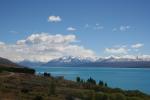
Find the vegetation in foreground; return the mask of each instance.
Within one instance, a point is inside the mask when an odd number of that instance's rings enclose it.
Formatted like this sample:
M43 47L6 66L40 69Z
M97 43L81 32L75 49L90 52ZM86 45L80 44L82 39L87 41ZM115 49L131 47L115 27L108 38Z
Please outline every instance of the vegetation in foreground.
M100 81L97 85L94 79L90 78L88 80L84 80L79 77L76 78L77 82L70 81L68 80L64 80L63 77L52 77L49 73L45 73L41 75L37 75L25 73L14 73L14 71L12 75L12 72L1 72L0 75L0 100L150 100L150 96L142 93L139 91L126 91L119 89L113 89L108 87L107 84L102 81Z
M30 68L24 67L19 67L21 68L17 67L6 67L0 66L0 72L6 71L10 72L14 72L23 73L34 74L35 72L35 70Z

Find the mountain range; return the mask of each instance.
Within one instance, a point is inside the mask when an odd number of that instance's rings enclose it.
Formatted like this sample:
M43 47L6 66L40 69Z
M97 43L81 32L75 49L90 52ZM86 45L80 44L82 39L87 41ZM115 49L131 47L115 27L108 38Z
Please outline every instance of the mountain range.
M69 56L64 56L66 57L62 57L55 59L51 60L47 62L39 62L23 61L19 62L19 64L26 66L39 66L56 67L119 67L136 68L150 68L150 60L148 59L144 59L138 58L138 57L134 59L132 58L117 58L113 57L103 58L94 58L96 59L88 58L77 57Z

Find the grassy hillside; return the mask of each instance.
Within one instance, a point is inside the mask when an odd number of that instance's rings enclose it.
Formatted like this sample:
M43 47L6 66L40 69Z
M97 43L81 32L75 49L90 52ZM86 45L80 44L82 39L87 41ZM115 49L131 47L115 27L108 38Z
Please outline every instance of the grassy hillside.
M22 66L17 64L7 59L0 57L0 66L5 67L15 67L13 68L24 67Z
M113 89L106 86L108 85L104 85L100 82L97 86L93 80L94 79L85 80L87 81L82 80L78 77L76 82L65 80L61 77L53 77L48 74L40 75L36 75L21 73L15 73L11 74L10 72L4 72L0 74L0 100L150 100L150 96L149 96L138 91L126 91L119 89Z
M6 71L13 72L23 73L27 73L34 74L35 72L35 70L33 69L28 68L24 66L19 65L7 59L3 58L0 57L0 72Z

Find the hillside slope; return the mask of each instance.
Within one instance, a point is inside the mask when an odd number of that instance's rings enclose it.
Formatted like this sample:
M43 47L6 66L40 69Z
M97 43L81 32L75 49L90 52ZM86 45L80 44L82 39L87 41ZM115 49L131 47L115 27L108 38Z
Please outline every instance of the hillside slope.
M6 71L13 72L25 73L29 73L34 74L35 70L21 65L15 63L7 59L0 57L0 72Z
M7 59L0 57L0 67L12 67L16 68L21 67L25 67L23 66L22 66L11 61Z
M85 80L83 81L78 79L78 81L76 82L71 81L63 79L63 78L54 77L49 75L36 75L19 73L15 73L12 75L8 76L7 73L4 75L8 77L0 77L0 99L3 100L150 100L150 96L141 92L136 90L134 91L126 91L118 88L114 89L109 87L105 85L105 86L101 84L95 84L93 79Z

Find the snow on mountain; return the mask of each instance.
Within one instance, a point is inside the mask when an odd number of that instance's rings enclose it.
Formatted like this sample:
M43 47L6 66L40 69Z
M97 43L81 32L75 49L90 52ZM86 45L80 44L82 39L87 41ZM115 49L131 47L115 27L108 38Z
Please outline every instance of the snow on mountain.
M50 61L46 63L38 62L30 62L24 61L20 63L21 65L36 66L96 66L94 67L99 66L97 67L102 66L124 66L122 65L129 66L150 66L150 58L149 58L145 56L143 57L139 56L141 57L136 56L130 57L120 57L114 56L104 57L106 58L102 57L89 58L81 57L68 56L64 56L59 58L51 60Z

